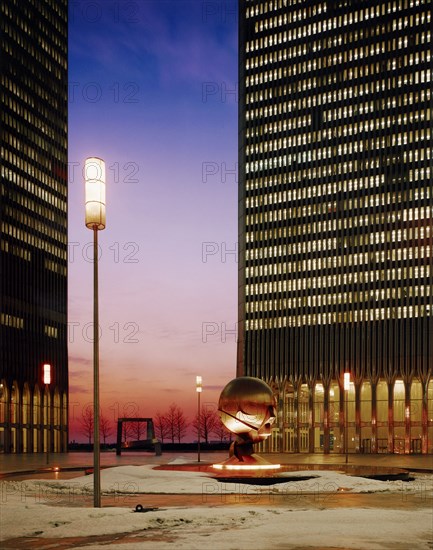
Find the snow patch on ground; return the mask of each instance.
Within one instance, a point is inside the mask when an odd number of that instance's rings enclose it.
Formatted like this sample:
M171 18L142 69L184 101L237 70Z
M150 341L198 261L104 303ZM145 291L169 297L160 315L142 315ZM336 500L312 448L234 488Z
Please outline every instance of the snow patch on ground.
M169 465L179 465L186 464L191 462L190 458L184 457L185 456L180 456L168 462Z
M309 547L318 548L335 547L371 550L387 548L402 549L430 549L432 512L428 509L411 511L363 509L301 510L263 508L255 510L250 507L210 508L171 508L164 511L137 513L121 508L90 509L46 506L31 504L18 507L16 502L6 507L2 514L2 540L25 536L47 538L87 537L129 533L127 542L122 544L121 539L108 547L129 550L167 548L175 543L176 548L188 550L201 550L205 547L216 549L261 550L269 548L286 549ZM95 549L102 547L90 538L86 541L80 541L80 548Z
M171 547L187 550L210 548L217 550L250 550L320 548L336 548L374 550L390 549L405 550L409 548L431 550L433 546L432 540L433 510L427 505L402 509L401 500L410 494L421 494L424 502L430 502L433 495L433 478L428 475L418 475L413 482L383 482L350 476L337 472L320 470L307 473L318 477L303 481L293 481L271 486L260 486L218 482L204 473L160 470L153 470L151 466L123 466L103 470L101 474L102 489L105 494L168 493L176 494L199 493L205 495L240 493L252 495L287 493L295 497L297 493L378 492L386 491L400 503L395 509L327 507L325 498L322 506L299 508L299 504L291 508L289 498L286 506L272 508L272 497L267 505L254 507L254 497L247 505L213 506L203 499L203 507L172 507L144 513L134 513L131 508L106 507L101 509L58 505L55 500L60 496L64 505L66 495L91 493L93 489L93 476L85 476L68 480L48 481L44 480L4 481L0 484L2 505L1 509L0 536L4 548L20 547L17 541L11 540L21 537L32 537L47 539L64 539L79 537L79 548L96 549L107 543L111 549L137 550L144 548L155 550ZM103 542L91 537L111 537L117 539ZM306 471L289 476L305 476ZM60 541L53 540L53 548Z
M218 493L218 487L224 487L224 493L238 493L241 484L228 482L221 483L207 473L171 470L155 470L149 465L142 466L123 466L103 469L101 473L101 490L104 495L115 494L163 493L170 494L204 494L211 493L214 486L214 492ZM310 476L313 479L289 481L268 486L242 484L243 492L255 493L272 492L278 494L328 492L332 493L348 491L355 493L386 492L399 492L404 493L419 492L421 489L428 494L433 494L433 477L426 475L420 475L412 482L394 481L381 481L346 475L340 472L321 470L284 473L291 478ZM58 494L84 494L93 492L93 474L66 480L51 480L5 481L5 491L12 494L14 491L31 493L50 492Z

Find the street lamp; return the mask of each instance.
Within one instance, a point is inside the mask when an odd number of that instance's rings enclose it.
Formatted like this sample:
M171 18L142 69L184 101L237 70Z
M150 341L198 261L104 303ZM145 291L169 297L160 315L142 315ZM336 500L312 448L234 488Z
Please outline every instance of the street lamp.
M196 376L196 390L198 398L198 462L200 462L200 441L201 421L200 401L200 397L202 390L202 377L200 376Z
M49 462L50 438L50 418L49 401L48 396L49 398L49 386L51 382L51 365L47 363L43 365L43 382L45 386L45 396L46 404L45 402L47 418L47 439L46 443L47 447L46 458L46 463L48 466Z
M345 403L345 455L346 453L345 459L346 465L348 462L348 397L350 386L350 372L345 372L344 375L344 381Z
M101 507L100 472L100 447L99 424L99 323L98 300L98 230L105 230L106 222L105 185L105 163L102 159L95 157L85 159L85 226L93 231L93 238L94 289L93 350L94 396L94 501L94 507Z

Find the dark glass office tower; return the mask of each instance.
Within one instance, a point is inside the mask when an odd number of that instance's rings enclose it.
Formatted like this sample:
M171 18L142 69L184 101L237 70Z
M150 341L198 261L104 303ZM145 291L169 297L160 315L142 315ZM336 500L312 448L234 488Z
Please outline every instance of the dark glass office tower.
M0 265L0 448L6 452L67 451L67 409L68 387L67 330L67 0L0 0L0 14L1 178L0 211L1 244ZM43 364L51 364L51 383L43 384Z
M432 173L432 4L430 0L335 0L240 1L240 140L239 237L240 241L238 373L262 378L274 388L279 404L279 416L268 450L296 452L431 453L433 449L433 404ZM343 373L350 373L350 384L345 390Z

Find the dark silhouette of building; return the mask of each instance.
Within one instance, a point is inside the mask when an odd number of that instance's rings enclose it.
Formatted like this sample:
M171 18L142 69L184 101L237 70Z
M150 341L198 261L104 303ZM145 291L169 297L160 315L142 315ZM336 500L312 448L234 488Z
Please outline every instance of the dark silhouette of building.
M0 0L0 25L1 165L0 225L1 229L0 278L0 449L6 452L66 451L67 447L68 360L67 355L67 38L67 0ZM45 385L43 379L43 364L51 364L51 384Z
M377 1L271 0L240 2L239 209L239 237L240 241L238 375L258 376L270 384L279 398L279 417L267 450L295 452L370 452L429 453L433 451L432 195L432 6L430 0L399 0ZM350 372L351 385L345 391L342 373Z

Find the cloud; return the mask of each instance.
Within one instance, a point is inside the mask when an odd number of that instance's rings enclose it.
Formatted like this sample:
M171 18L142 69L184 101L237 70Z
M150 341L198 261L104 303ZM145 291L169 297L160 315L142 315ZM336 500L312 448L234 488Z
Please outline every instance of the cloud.
M208 80L220 82L227 81L227 66L233 66L233 76L237 79L237 25L218 26L210 21L203 21L202 3L185 1L167 2L148 1L139 4L140 8L134 23L123 20L116 21L108 16L108 7L105 16L98 25L82 22L77 19L71 26L70 54L82 61L81 65L83 73L93 74L96 79L108 74L131 81L135 80L152 82L155 91L159 88L172 88L175 84L185 87Z
M69 389L70 394L83 394L90 393L92 388L82 385L71 385L70 384Z
M69 356L69 365L71 366L72 364L76 365L89 366L93 364L93 359L79 356L75 356L71 355L73 356ZM75 370L73 375L76 375L76 373L83 374L88 372L86 371L79 371Z
M204 390L215 391L222 391L224 387L223 385L204 385L203 388Z

